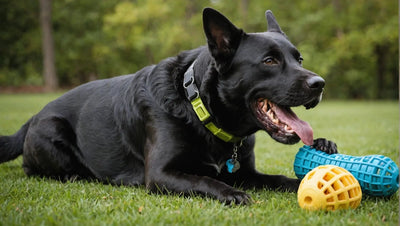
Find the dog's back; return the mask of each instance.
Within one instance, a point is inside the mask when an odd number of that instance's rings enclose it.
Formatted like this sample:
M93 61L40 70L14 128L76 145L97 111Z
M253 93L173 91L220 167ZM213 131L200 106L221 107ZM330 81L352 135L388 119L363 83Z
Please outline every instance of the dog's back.
M143 173L138 173L144 169L144 148L146 137L146 123L155 111L168 112L188 120L184 110L180 109L179 102L183 101L177 91L176 78L177 70L185 70L185 61L197 56L205 47L185 52L176 57L169 58L156 65L146 67L134 74L93 81L74 88L55 100L47 104L39 113L35 115L16 133L10 136L0 136L0 162L7 162L24 153L23 167L26 175L39 175L62 179L76 178L77 174L81 178L93 178L114 183L139 184L144 184ZM137 176L133 179L126 179L131 175L120 175L123 171L134 172ZM129 162L132 163L123 165L119 162ZM149 108L153 112L149 114Z

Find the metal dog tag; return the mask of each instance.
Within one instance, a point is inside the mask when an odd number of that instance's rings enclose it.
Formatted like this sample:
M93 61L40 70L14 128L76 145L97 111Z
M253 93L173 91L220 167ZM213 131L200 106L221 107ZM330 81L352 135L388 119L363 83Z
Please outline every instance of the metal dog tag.
M239 161L231 159L228 159L226 163L227 169L229 173L234 173L238 170L240 169L240 165Z

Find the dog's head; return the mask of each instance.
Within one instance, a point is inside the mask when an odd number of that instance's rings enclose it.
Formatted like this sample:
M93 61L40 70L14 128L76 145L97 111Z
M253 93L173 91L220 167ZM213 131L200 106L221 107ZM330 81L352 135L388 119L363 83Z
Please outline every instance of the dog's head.
M315 107L321 100L323 89L325 82L320 76L302 67L303 57L282 31L271 11L265 12L268 25L268 31L261 33L246 33L236 27L225 17L215 10L207 8L203 12L203 22L209 50L214 60L214 66L218 74L218 95L227 109L245 109L240 114L248 129L265 129L271 137L280 142L289 144L296 143L301 139L306 145L311 145L313 141L313 133L309 124L299 119L290 108L297 106L304 105L307 109Z

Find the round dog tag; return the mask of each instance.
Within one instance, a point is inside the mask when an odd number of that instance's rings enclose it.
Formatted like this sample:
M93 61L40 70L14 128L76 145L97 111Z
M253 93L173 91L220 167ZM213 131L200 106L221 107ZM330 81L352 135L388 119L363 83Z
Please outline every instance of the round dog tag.
M227 169L229 173L234 173L240 168L240 164L237 160L229 159L228 159L226 163Z

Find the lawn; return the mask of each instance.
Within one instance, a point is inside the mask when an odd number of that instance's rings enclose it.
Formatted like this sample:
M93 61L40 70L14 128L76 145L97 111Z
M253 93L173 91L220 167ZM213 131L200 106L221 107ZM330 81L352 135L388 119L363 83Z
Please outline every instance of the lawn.
M63 183L53 180L38 178L28 178L21 169L22 156L13 161L0 165L0 225L177 225L343 225L399 225L399 203L398 192L390 198L377 198L364 196L360 206L356 209L331 212L318 211L312 212L303 210L297 205L297 194L249 190L254 202L251 206L237 206L229 207L209 198L169 196L148 194L143 187L122 187L86 182ZM309 111L299 108L294 109L301 118L309 122L314 130L315 138L324 137L336 142L341 153L352 155L382 154L398 162L399 158L399 102L360 102L324 101L316 108ZM10 95L1 94L0 99L0 134L11 134L17 131L23 123L39 110L49 101L60 95L58 94ZM276 143L264 132L258 132L256 150L257 158L257 168L264 173L283 174L294 177L293 166L294 157L301 144L289 146Z

